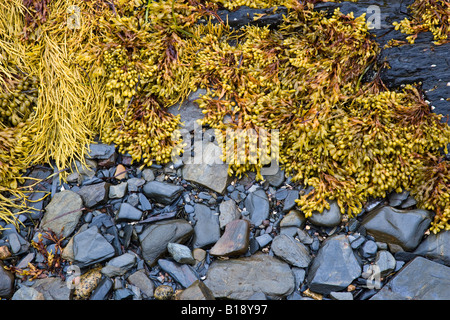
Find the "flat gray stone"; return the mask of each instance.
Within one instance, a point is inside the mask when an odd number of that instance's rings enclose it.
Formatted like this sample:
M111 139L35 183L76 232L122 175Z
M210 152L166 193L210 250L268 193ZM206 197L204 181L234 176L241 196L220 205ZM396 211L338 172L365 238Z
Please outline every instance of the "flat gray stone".
M249 213L251 225L252 224L257 227L261 225L263 220L267 219L269 216L270 204L267 195L263 189L258 189L254 191L249 193L246 198L244 203L246 209Z
M105 260L114 256L115 252L114 248L99 232L97 226L92 226L86 230L74 236L73 244L74 262L77 266L83 267L91 265Z
M127 182L122 182L116 185L111 185L109 189L109 198L112 199L123 198L125 195L127 190L127 186L128 186Z
M43 294L45 300L71 300L71 290L65 281L58 277L48 277L50 278L37 279L35 283L32 286L35 290Z
M11 299L12 300L44 300L44 296L43 294L32 287L24 286L22 286L15 292Z
M450 267L450 231L442 231L437 234L431 234L420 243L413 253L427 258L427 259L442 263Z
M305 245L291 237L287 235L282 234L275 237L272 242L271 247L274 254L291 265L296 267L303 268L307 268L311 261L311 257L309 251Z
M125 253L112 259L107 262L105 266L101 269L101 273L109 277L120 276L118 275L123 275L130 269L135 266L137 259L135 255L130 253Z
M226 224L241 217L241 213L238 208L235 201L232 199L228 199L230 200L223 201L220 203L219 208L219 224L221 229L225 228Z
M167 248L169 252L175 261L182 264L185 263L189 264L193 264L197 261L193 258L191 250L186 246L181 244L173 243L168 243Z
M155 181L150 181L144 185L143 189L143 193L149 198L154 201L162 204L169 205L172 203L180 196L184 189L182 186L178 186L174 184L165 182Z
M118 212L116 216L116 221L137 221L141 219L143 212L128 203L122 203Z
M83 200L84 205L89 208L95 207L97 205L105 203L108 199L110 183L101 182L96 184L83 186L77 193L80 195Z
M141 292L147 296L148 298L153 297L154 289L154 285L143 269L141 269L128 276L127 281L131 284L139 288Z
M206 205L200 204L195 204L194 208L194 212L196 221L194 228L194 248L204 248L214 244L219 240L220 236L220 229L218 215L215 215Z
M195 281L199 280L198 275L190 265L184 264L179 264L179 263L164 259L158 259L158 265L183 287L186 288L193 284Z

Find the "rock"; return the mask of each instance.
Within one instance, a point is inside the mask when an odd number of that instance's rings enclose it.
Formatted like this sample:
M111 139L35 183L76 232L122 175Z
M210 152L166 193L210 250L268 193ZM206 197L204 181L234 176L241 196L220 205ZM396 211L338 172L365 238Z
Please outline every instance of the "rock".
M97 168L97 164L95 161L86 159L86 164L84 165L80 162L78 160L74 160L73 173L77 175L77 180L80 185L83 181L91 179L95 177L96 170Z
M274 257L264 254L258 253L249 257L244 257L235 259L221 260L217 260L213 261L208 270L206 279L204 283L212 292L215 298L219 298L241 300L246 300L256 293L262 292L268 296L274 298L282 298L292 293L295 287L295 278L288 264Z
M181 103L177 103L174 105L169 107L167 110L174 115L180 115L180 121L185 125L181 128L190 132L195 129L195 124L198 119L203 119L204 115L195 100L199 99L203 95L207 94L207 89L201 89L201 88L193 92L189 95L186 100Z
M375 261L375 265L377 268L375 271L380 274L380 277L385 277L394 271L396 266L396 261L394 257L389 251L385 250L382 250L378 252L377 253Z
M269 244L273 239L271 235L267 233L265 233L255 238L260 248L262 248Z
M138 194L138 195L140 206L141 204L141 209L144 211L148 211L153 209L151 208L153 208L151 204L145 195L141 193Z
M371 212L363 218L362 223L368 233L372 235L376 241L396 244L401 246L406 251L413 251L418 245L431 222L431 213L428 211L419 209L411 210L400 210L389 207L382 207Z
M114 300L130 300L132 299L134 295L133 291L127 288L119 288L121 289L114 290Z
M395 192L391 193L388 198L389 202L389 205L392 207L396 207L401 205L403 201L404 201L408 198L409 194L409 191L403 191L399 193Z
M118 212L115 218L117 222L124 221L138 221L141 219L143 212L140 210L127 203L122 203Z
M233 199L229 199L231 200L227 200L220 203L219 208L220 213L219 216L219 224L221 229L223 229L226 225L229 222L240 218L241 214L236 203Z
M257 227L261 225L262 221L268 219L270 207L269 202L267 195L263 189L258 189L250 193L249 193L245 200L245 205L246 209L249 213L250 218L250 222Z
M96 288L94 289L89 298L89 300L107 300L108 296L109 295L111 291L113 286L113 282L110 278L106 277L102 277Z
M354 234L348 236L348 239L353 249L357 249L366 241L365 237L358 233L354 233Z
M188 287L198 279L198 274L194 271L192 267L186 264L179 264L179 263L164 259L158 259L158 265L183 287L186 288Z
M223 194L229 182L230 178L228 174L228 164L223 162L220 157L222 152L221 148L212 142L207 142L202 145L202 150L200 151L195 150L196 152L200 152L202 156L200 163L194 157L194 161L186 162L182 170L183 179L202 185L218 193Z
M215 300L214 296L210 289L201 281L197 280L179 294L176 295L176 300Z
M22 254L23 253L27 252L30 246L29 242L22 237L18 232L16 228L13 224L7 224L3 226L2 235L2 240L3 240L9 243L10 251L11 252L13 256Z
M416 205L417 203L417 202L413 196L409 195L407 199L404 201L402 203L400 207L403 209L407 209L408 208Z
M127 190L127 186L128 186L127 182L123 182L116 185L111 185L109 189L109 198L112 199L123 198L125 195Z
M227 22L230 27L238 29L246 25L268 26L267 25L274 27L282 22L283 16L287 14L287 10L285 7L281 6L275 8L265 9L256 9L250 8L246 6L241 6L236 10L231 11L225 10L217 10L218 15L222 20ZM212 17L212 22L216 21L216 17ZM255 19L258 14L259 19Z
M353 296L351 292L331 292L330 294L330 298L334 300L353 300Z
M173 243L168 243L167 248L169 252L175 261L181 264L195 264L195 259L193 258L191 250L186 246L181 244Z
M115 153L115 145L97 144L92 143L89 147L89 151L87 155L86 154L86 158L91 159L98 159L105 160L111 158Z
M91 185L87 185L80 188L77 192L81 197L85 206L89 208L92 208L99 204L103 204L108 198L110 184L103 182Z
M5 246L0 246L0 260L4 260L10 257L11 256L11 252L9 251L8 246L4 245Z
M73 245L74 263L80 267L88 266L105 260L114 256L115 252L114 247L100 234L98 229L95 225L86 230L74 236Z
M306 221L306 219L301 211L297 210L290 210L289 213L284 216L280 222L280 226L281 228L286 227L292 227L303 228L304 225Z
M174 220L160 221L155 223L146 228L139 236L140 243L142 251L142 255L145 260L150 266L154 265L159 257L166 252L168 243L183 243L193 234L193 228L186 220L180 219L172 219Z
M154 295L155 299L160 300L170 300L172 297L174 293L173 289L171 286L165 285L159 285L154 291Z
M311 223L318 226L329 227L333 227L339 225L341 221L342 216L340 212L340 209L336 201L329 201L330 205L330 209L324 209L323 213L313 212L312 215L308 219Z
M408 263L376 294L370 300L450 300L450 267L428 260L422 257L417 257Z
M214 256L236 256L241 255L247 252L249 244L250 225L247 220L233 220L226 225L224 233L211 249L210 254Z
M306 245L310 245L313 243L314 239L305 231L299 228L297 228L297 236L300 242Z
M311 291L323 294L328 294L334 291L339 291L346 288L352 281L361 275L361 267L357 259L354 254L346 235L336 235L327 239L319 250L317 255L313 260L308 272L307 281Z
M437 234L431 234L419 244L419 246L415 249L413 253L427 258L427 259L442 263L450 267L450 231L442 231Z
M293 208L296 204L295 200L298 199L299 195L299 191L297 190L287 190L287 195L284 201L283 212L287 212Z
M152 281L148 277L143 269L141 269L128 276L127 281L131 284L139 288L141 292L142 293L146 295L148 298L153 297L154 291L154 285Z
M143 177L145 181L149 182L155 180L155 176L153 170L148 168L142 171L142 179Z
M43 294L45 300L71 300L71 290L65 281L61 280L61 278L57 277L48 277L50 278L37 279L32 286L34 289Z
M3 298L10 299L14 292L14 277L13 273L5 269L4 268L4 264L1 260L0 263L0 298Z
M32 287L24 286L22 286L15 292L11 299L12 300L44 300L44 296L43 294Z
M192 252L192 254L194 258L197 262L203 262L205 260L206 256L206 251L200 248L194 248Z
M141 186L145 184L146 180L145 179L137 178L132 178L127 180L128 187L128 191L131 192L137 192Z
M128 271L135 266L136 262L136 255L129 253L125 253L112 259L107 262L105 266L101 270L102 274L111 278L112 277L123 275Z
M120 180L124 180L127 179L127 169L121 164L119 164L116 168L114 175L114 178L120 181Z
M50 203L46 206L45 211L46 211L39 227L44 230L51 230L58 234L62 234L63 237L68 237L75 229L82 214L83 202L81 197L75 192L69 190L65 190L55 194Z
M300 242L289 236L283 234L275 237L272 242L271 247L274 254L280 258L293 266L301 268L307 268L311 261L311 257L307 248Z
M283 183L285 179L285 172L279 168L277 172L278 173L276 173L272 175L265 175L263 176L266 182L267 180L271 186L276 187L280 187Z
M144 185L143 190L144 194L149 198L154 201L162 204L169 205L175 201L181 194L185 188L170 183L164 182L154 181L150 181Z
M79 283L75 286L74 295L74 300L85 300L90 296L94 289L96 289L101 279L102 275L100 271L101 267L97 267L82 274L79 279Z
M201 204L195 204L194 209L196 210L194 211L196 222L194 228L194 248L204 248L211 245L215 243L219 240L220 236L220 228L218 220L218 216L212 213L211 209L205 205Z
M376 253L378 248L376 243L374 241L370 240L366 241L360 248L360 253L363 258L369 258L375 256Z

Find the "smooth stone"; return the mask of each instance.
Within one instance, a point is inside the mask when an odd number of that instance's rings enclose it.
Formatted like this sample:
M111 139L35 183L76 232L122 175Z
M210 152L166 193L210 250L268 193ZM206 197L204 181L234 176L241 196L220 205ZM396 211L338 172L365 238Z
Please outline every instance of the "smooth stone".
M450 300L450 267L429 260L422 257L416 257L402 268L378 293L371 297L371 300Z
M192 254L194 258L197 262L203 262L205 260L206 256L206 251L200 248L194 248L192 252Z
M129 194L126 200L126 204L127 203L134 207L137 207L139 206L139 195L135 193L130 193L132 194ZM141 207L139 207L139 208L143 208Z
M172 287L167 285L160 285L154 289L154 296L156 300L168 300L172 299L174 292Z
M284 298L293 292L295 288L295 278L288 264L274 257L256 252L253 256L224 260L217 260L213 261L208 270L204 283L212 292L216 299L220 298L240 300L247 300L256 293L262 292L269 297L276 298Z
M263 175L263 178L266 180L264 181L268 181L271 186L276 187L280 187L283 183L285 180L285 172L279 168L277 172L275 174L271 175Z
M96 161L92 160L86 159L86 163L84 166L80 161L76 160L75 159L74 164L72 169L74 174L77 174L77 178L78 184L81 184L83 181L91 179L95 176L97 165Z
M128 191L131 192L137 192L141 186L145 184L146 182L146 180L145 179L137 178L132 178L127 180L128 186Z
M128 276L127 281L131 284L139 288L141 292L142 293L146 295L148 297L152 297L154 293L154 285L143 269L141 269Z
M143 212L140 210L134 207L128 203L121 203L120 208L115 218L117 222L124 221L137 221L141 219Z
M431 234L420 243L413 253L427 258L427 259L442 263L450 267L450 231L442 231L437 234Z
M143 211L147 211L152 210L153 207L150 202L144 194L140 193L138 195L140 206L141 204L141 208Z
M80 267L88 266L105 260L114 256L115 252L114 247L100 234L98 229L95 225L86 230L74 236L73 247L74 259L74 263Z
M108 296L110 293L112 289L113 285L113 281L108 277L102 277L96 288L94 289L89 298L89 300L107 300Z
M396 266L396 261L394 257L389 251L385 250L381 250L379 251L378 251L376 256L374 265L375 265L377 269L375 271L380 274L381 277L384 277L388 275L394 271Z
M273 239L271 235L267 233L261 235L256 237L255 239L261 248L262 248L269 244Z
M111 185L109 189L109 198L112 199L123 198L125 195L127 191L128 182L122 182L117 185Z
M280 227L292 227L303 228L304 225L306 221L306 219L301 211L297 210L291 210L284 216L280 222Z
M63 237L68 237L75 229L82 214L83 202L81 197L75 192L69 190L65 190L55 194L51 201L46 207L44 216L40 224L40 228L44 230L51 230L57 234L62 234Z
M403 209L407 209L408 208L416 205L417 203L417 202L414 197L410 195L401 205L400 207Z
M195 263L195 259L193 258L191 250L186 246L181 244L173 243L168 243L167 247L168 251L171 255L175 261L181 264L193 264Z
M330 204L330 209L326 209L321 213L316 212L318 211L313 212L311 216L308 219L311 223L318 226L329 227L333 227L339 225L341 221L342 217L341 212L336 200L335 202L334 200L329 202Z
M297 236L300 242L306 245L309 245L313 243L313 237L312 237L305 231L299 228L297 228Z
M160 221L155 223L146 228L139 236L142 251L142 255L146 262L151 266L155 264L158 258L166 252L168 243L184 243L192 234L194 230L190 224L185 219L172 219L174 220Z
M158 265L183 287L186 288L188 287L197 280L199 280L197 274L192 267L186 264L179 264L179 263L164 259L158 259Z
M222 153L221 148L212 142L202 143L202 150L197 152L201 152L201 159L200 163L196 163L195 157L191 162L185 164L182 170L183 179L202 185L218 193L223 194L231 178L228 173L228 164L223 162L220 157Z
M210 208L205 205L201 204L195 204L194 209L195 219L197 220L194 227L194 248L204 248L208 246L212 245L218 241L220 237L220 228L218 218L218 216L213 213Z
M43 294L45 300L71 300L71 290L65 281L61 280L61 278L57 277L48 277L50 278L37 279L32 286L34 289Z
M392 207L396 207L401 205L403 201L404 201L408 198L409 194L409 191L403 191L399 193L395 192L392 193L388 196L389 204Z
M15 292L11 299L12 300L44 300L44 296L43 294L32 287L24 286L22 286Z
M210 250L210 254L214 256L236 256L241 255L247 252L249 244L250 225L247 220L233 220L226 225L225 230L223 234Z
M297 289L301 286L305 279L306 271L304 268L292 267L291 269L294 275L295 279L295 288Z
M294 208L296 204L295 199L296 201L299 197L299 191L297 190L288 190L287 195L284 201L283 212L287 212L293 208Z
M191 285L176 296L176 300L192 300L196 301L201 300L215 300L215 298L212 292L202 281L198 280L194 281Z
M5 269L4 270L4 265L3 261L0 261L0 298L4 298L8 299L12 297L14 293L14 277L13 273Z
M371 212L363 218L362 223L368 233L374 237L376 241L396 244L401 246L406 251L412 251L418 246L425 232L431 224L431 212L419 209L411 210L400 210L389 207L382 207Z
M269 215L270 206L269 201L267 195L263 189L258 189L250 193L247 196L244 203L247 211L249 212L250 220L251 224L257 227L261 225L262 221L268 219Z
M110 184L103 182L91 185L87 185L80 188L77 192L81 197L85 206L89 208L95 207L97 205L105 203L108 198Z
M98 159L105 160L110 158L115 152L115 146L114 144L110 145L104 144L97 144L91 143L89 146L89 151L86 156L86 158L94 159Z
M123 288L115 290L114 291L114 300L130 300L132 299L134 295L133 291L127 288Z
M170 183L164 182L154 181L150 181L144 185L143 189L143 193L149 198L154 201L162 204L169 205L171 204L180 196L184 189L182 186L178 186Z
M303 268L307 268L311 261L311 257L307 248L304 244L287 235L282 234L275 237L272 241L271 248L274 254L291 265L296 267Z
M16 227L12 224L8 224L4 225L4 230L2 230L2 238L8 242L12 255L19 255L24 253L27 252L30 246L29 242L20 234L17 232Z
M128 175L127 174L127 170L124 165L120 164L116 167L116 169L114 173L114 178L118 180L123 180L127 179Z
M354 234L348 236L349 243L350 241L351 246L353 249L357 249L366 241L365 237L360 234L356 233Z
M221 229L223 229L229 222L240 218L241 214L236 203L233 199L232 199L221 202L219 206L219 224Z
M148 168L147 168L143 170L142 171L142 177L145 181L149 182L155 180L155 176L153 170Z
M339 291L346 288L352 281L360 276L362 271L361 266L352 249L346 235L335 235L324 241L323 245L319 250L317 255L313 260L309 269L307 279L308 284L311 291L323 294L328 294L334 291Z
M123 275L132 268L136 265L137 260L135 255L130 253L125 253L121 255L116 257L115 257L107 262L105 266L101 270L102 274L111 278L112 277Z

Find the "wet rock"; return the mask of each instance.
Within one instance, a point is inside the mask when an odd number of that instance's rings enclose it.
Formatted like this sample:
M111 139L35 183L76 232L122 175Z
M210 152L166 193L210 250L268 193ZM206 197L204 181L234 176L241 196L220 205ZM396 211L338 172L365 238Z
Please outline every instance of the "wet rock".
M339 291L346 288L352 281L361 275L361 266L354 254L346 235L338 235L328 238L318 252L317 256L313 260L309 269L307 279L310 289L315 292L323 294L328 294L333 291Z
M331 292L330 294L330 298L334 300L353 300L353 296L351 292Z
M229 199L231 200L227 200L220 203L219 208L220 213L219 216L219 224L221 229L223 229L226 225L229 222L240 218L241 214L236 203L233 199Z
M34 289L43 294L45 300L71 300L71 290L65 281L61 280L61 278L57 277L48 277L50 278L38 279L32 286Z
M137 192L141 186L145 184L146 180L139 178L132 178L127 180L128 187L128 191L131 192Z
M113 286L113 282L110 278L106 277L102 277L100 281L97 286L91 294L89 298L89 300L106 300L111 291Z
M283 16L287 14L287 10L285 7L281 6L275 8L265 9L256 9L250 8L246 6L240 6L239 9L233 11L223 10L218 10L218 15L223 21L227 21L230 27L238 29L246 25L250 25L265 26L270 25L274 27L281 23ZM258 15L260 15L259 19L253 19ZM214 16L212 19L213 22L217 21Z
M58 234L62 234L63 237L68 237L75 229L82 214L83 201L81 197L75 192L69 190L65 190L55 194L50 202L45 209L45 213L40 225L40 228L44 230L51 230Z
M153 296L154 292L154 285L143 269L142 269L135 272L128 277L127 280L129 283L139 288L141 292L141 293L145 294L149 298Z
M308 219L311 223L318 226L329 227L333 227L339 225L341 221L342 217L341 212L340 214L340 209L336 201L332 200L334 201L330 201L330 209L324 209L323 213L313 212L312 215Z
M261 225L262 221L267 219L269 216L269 212L270 208L269 201L267 195L263 189L258 189L249 193L245 200L245 205L246 209L249 213L250 219L251 224L257 226Z
M154 295L155 299L160 300L169 300L173 298L174 292L172 287L167 285L159 285L154 291Z
M248 250L249 243L250 223L246 220L233 220L226 225L224 233L211 249L210 254L214 256L237 256L243 254Z
M116 221L120 222L121 221L137 221L141 219L143 212L140 210L127 203L122 203L118 212L116 216Z
M260 248L262 248L269 244L273 239L271 235L267 233L265 233L255 238Z
M241 300L247 300L256 293L262 292L268 296L274 298L280 298L285 297L294 291L295 284L295 278L288 264L274 257L264 254L258 253L249 257L224 260L215 260L210 266L207 273L207 277L204 283L212 292L216 299L221 298Z
M375 265L378 269L375 271L379 273L381 277L384 277L388 275L395 270L396 265L396 261L394 257L389 251L385 250L382 250L378 252L377 253L375 261Z
M125 253L112 259L107 262L105 266L101 270L102 274L111 278L116 276L123 275L129 270L135 266L136 262L136 258L135 254L129 253Z
M181 264L187 263L188 264L193 264L195 263L195 259L193 258L191 250L186 246L181 244L173 243L168 243L167 248L169 252L175 261Z
M374 257L377 252L378 247L377 246L375 242L371 240L369 240L365 242L364 243L359 250L362 257L367 258Z
M115 154L115 145L113 144L109 145L105 144L95 144L93 143L89 145L89 151L87 155L86 154L86 158L93 159L99 159L104 160L108 159Z
M190 286L194 282L198 279L198 275L190 265L184 264L179 264L179 263L164 259L158 259L158 265L183 287L186 288Z
M283 183L285 179L285 172L279 168L277 172L275 174L271 175L265 175L263 176L266 182L267 180L271 186L276 187L280 187Z
M303 213L298 210L290 210L289 213L284 216L280 222L280 226L281 228L286 227L292 227L303 228L304 224L305 224L306 220Z
M287 190L287 195L284 201L283 212L287 212L293 208L296 204L295 200L298 199L299 195L299 191L297 190Z
M185 125L181 128L189 132L194 130L196 121L203 118L204 116L201 110L195 100L199 99L203 95L207 93L207 89L201 89L201 88L193 92L189 95L186 100L181 103L177 103L174 105L169 107L168 111L174 115L180 115L180 121Z
M376 294L370 300L450 300L450 267L428 260L422 257L416 257L406 265Z
M123 182L116 185L111 185L109 189L109 198L112 199L123 198L125 195L127 190L127 186L128 186L127 182Z
M141 193L139 193L138 196L139 202L143 211L148 211L153 209L151 208L153 208L151 204L145 195Z
M14 294L11 299L12 300L44 300L44 296L43 294L32 287L25 286L21 286L18 290L14 292Z
M0 263L0 298L3 298L10 299L14 292L14 275L9 271L5 269L4 268L4 264L1 260Z
M204 248L211 245L215 243L219 240L220 236L220 228L218 218L218 216L213 213L210 208L205 205L201 204L195 204L194 209L196 210L194 211L196 222L194 228L194 248Z
M450 231L442 231L437 234L431 234L424 240L420 244L414 251L413 253L427 258L427 259L443 263L448 266L450 266Z
M179 294L176 295L176 300L215 300L215 298L213 294L209 288L201 281L197 280Z
M389 202L389 205L392 207L396 207L401 205L403 201L404 201L408 198L409 194L409 191L404 191L399 193L395 192L391 193L388 198Z
M202 145L202 150L197 152L201 152L202 157L200 163L195 163L195 160L185 164L182 170L182 175L185 180L197 183L210 189L218 193L223 194L229 182L230 178L228 174L228 165L221 160L220 156L222 152L221 148L212 142L208 142Z
M79 279L79 283L75 286L74 295L74 300L84 300L88 298L91 294L93 290L97 287L101 279L102 275L100 271L101 267L97 267L90 270L81 275Z
M108 198L110 184L103 182L91 185L87 185L80 188L77 192L81 197L85 206L89 208L93 208L97 205L105 203Z
M371 212L363 218L362 223L368 233L372 235L376 241L396 244L401 246L405 251L413 251L418 245L431 222L431 213L428 211L419 209L411 210L400 210L389 207L382 207Z
M73 244L74 262L76 264L80 267L88 266L105 260L114 256L115 252L114 247L100 234L98 229L95 225L86 230L74 236Z
M185 188L170 183L155 181L150 181L144 185L143 190L144 194L149 198L154 201L162 204L169 205L173 203L181 194Z
M301 268L307 268L311 261L311 257L307 248L303 244L291 237L287 235L281 234L283 235L276 236L273 240L271 246L274 254L283 260L287 262L293 266Z
M153 224L148 227L139 235L140 243L142 251L142 255L146 262L151 266L156 263L156 260L167 251L167 247L168 243L183 243L193 234L193 228L188 222L182 219L173 219L175 220L160 221Z

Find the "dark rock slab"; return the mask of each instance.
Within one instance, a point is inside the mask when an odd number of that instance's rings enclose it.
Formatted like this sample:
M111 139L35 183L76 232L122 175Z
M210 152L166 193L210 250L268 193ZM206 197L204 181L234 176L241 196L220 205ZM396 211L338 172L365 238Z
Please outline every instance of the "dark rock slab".
M140 210L127 203L122 203L118 212L116 216L116 221L120 222L121 221L137 221L141 219L143 212Z
M158 265L183 287L186 288L193 284L195 281L199 280L198 274L194 270L192 267L186 264L179 264L179 263L164 259L158 259Z
M300 242L289 236L284 234L281 234L273 239L271 247L274 254L291 265L295 267L303 268L307 268L310 263L312 259L306 246Z
M250 225L247 220L233 220L226 225L224 233L211 249L210 254L214 256L237 256L245 253L248 249L249 243Z
M95 225L86 230L74 236L73 239L74 264L78 265L79 267L83 267L91 265L105 260L114 256L115 250L113 246L100 234L98 229Z
M109 295L112 290L113 285L113 281L108 277L102 277L102 278L95 289L93 291L89 298L89 300L107 300L108 295Z
M216 299L221 298L241 300L247 300L256 293L262 292L266 295L273 298L282 298L292 293L295 287L295 278L288 264L274 257L264 254L258 253L249 257L245 257L236 259L220 260L215 260L210 266L207 273L207 277L204 283L212 292Z
M371 300L450 300L450 267L431 261L422 257L416 257L402 268L380 291L371 298Z
M418 245L431 222L431 212L419 209L411 210L401 210L386 206L385 206L371 212L362 219L362 224L370 235L371 234L377 241L400 245L405 251L413 251Z
M110 145L104 144L95 144L93 143L89 145L89 151L87 155L86 154L86 158L93 159L99 159L104 160L108 159L115 154L115 146L114 144Z
M195 204L194 208L194 212L196 221L194 228L194 248L204 248L211 245L215 244L219 240L220 236L220 228L218 218L210 208L205 205L201 204Z
M270 204L267 195L263 189L258 189L250 193L249 193L245 200L245 205L246 209L249 213L250 219L251 224L257 226L261 225L262 221L267 219L269 216Z
M1 260L0 263L0 298L4 298L8 299L11 298L14 292L14 275L9 271L5 269L4 268L4 264Z
M450 267L450 231L442 231L437 234L432 234L422 241L419 246L415 249L413 253L427 258L427 259L442 263Z
M170 183L155 181L150 181L144 185L143 190L144 194L149 198L154 201L162 204L169 205L175 201L181 194L185 188Z
M141 269L128 276L127 281L131 284L139 288L141 292L142 293L146 295L148 297L152 297L154 292L154 285L143 269Z
M334 201L330 201L330 209L325 209L320 213L316 211L312 213L312 214L308 219L311 223L318 226L329 227L333 227L339 225L341 221L342 217L341 212L340 214L340 209L336 201L332 200Z
M337 235L331 237L326 240L316 256L313 260L308 272L307 282L311 291L323 294L328 294L334 291L339 291L346 288L352 281L361 275L361 267L359 262L355 256L346 235Z
M112 259L107 262L105 266L101 269L101 273L111 278L115 276L123 275L130 269L135 266L137 260L135 255L130 253L125 253Z
M77 192L81 197L85 206L91 208L104 203L108 200L109 188L110 184L105 182L101 182L103 183L98 183L81 187Z

